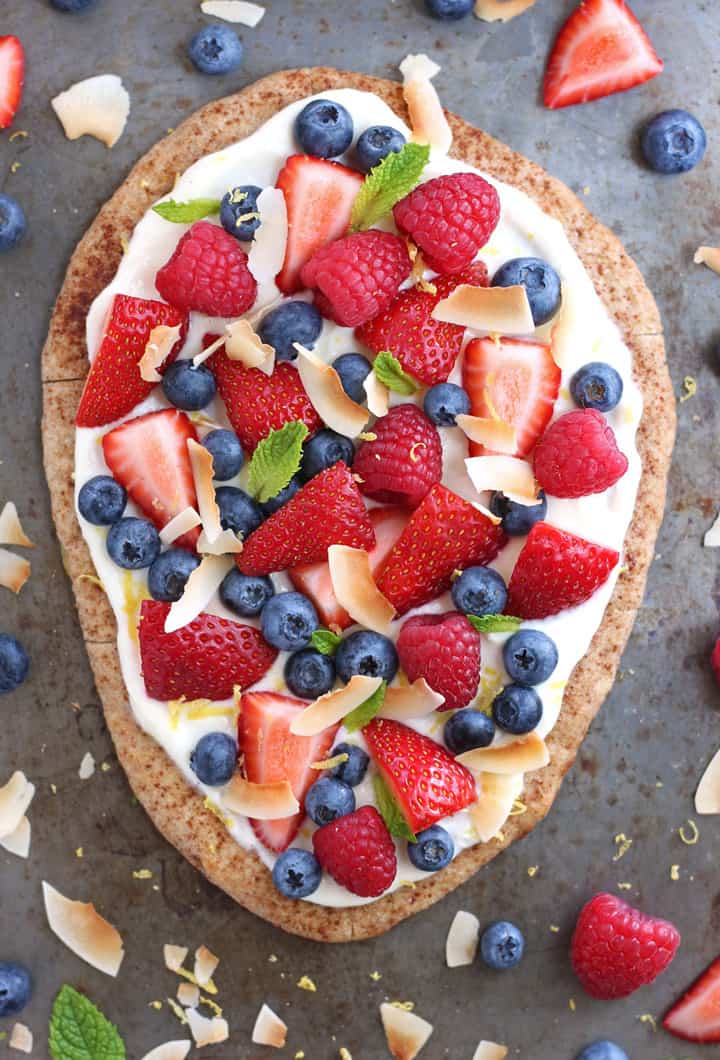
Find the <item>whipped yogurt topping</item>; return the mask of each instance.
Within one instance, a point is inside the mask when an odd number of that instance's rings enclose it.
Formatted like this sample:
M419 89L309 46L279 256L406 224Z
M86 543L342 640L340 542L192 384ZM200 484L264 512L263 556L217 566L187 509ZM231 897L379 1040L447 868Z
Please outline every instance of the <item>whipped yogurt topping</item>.
M482 173L499 191L501 219L487 246L479 254L491 275L506 261L517 256L538 256L550 262L561 276L568 323L561 367L562 379L554 417L575 407L567 390L572 373L590 360L603 360L618 370L624 382L622 401L606 417L630 463L626 474L607 492L574 500L548 497L547 522L621 552L634 507L641 469L634 438L642 413L642 397L632 378L632 356L604 307L562 227L525 194ZM276 857L256 840L248 821L223 807L222 790L203 786L189 767L190 754L200 737L209 731L224 731L236 736L236 718L231 702L215 703L203 714L189 719L187 711L147 697L141 673L136 627L139 602L148 595L146 571L123 571L112 562L105 549L106 530L88 524L78 513L82 531L118 622L118 651L129 700L137 723L159 743L186 778L221 816L236 841L271 867ZM302 100L279 112L249 138L195 162L178 180L172 193L174 199L219 198L238 183L272 186L288 155L298 151L293 136L294 118L308 100ZM113 281L96 299L87 317L87 346L91 360L99 347L105 319L115 293L157 299L154 277L188 227L169 223L151 211L138 223ZM536 688L543 701L543 716L536 732L545 738L557 722L567 681L600 624L621 565L586 603L530 625L545 631L558 646L559 662L549 681ZM370 125L391 125L410 135L402 120L376 95L345 89L319 95L339 101L351 112L357 135ZM443 446L443 483L463 498L487 504L488 495L477 495L464 467L468 443L459 429L440 429ZM74 478L78 490L91 476L107 472L100 440L110 427L77 429ZM502 646L508 634L483 635L481 692L489 698L508 680L502 664ZM326 320L314 351L327 362L358 347L352 331ZM348 907L372 902L349 893L326 874L318 889L307 901L329 906ZM205 332L222 332L225 321L192 313L183 358L198 354ZM467 809L441 822L454 839L456 854L478 842ZM434 151L422 179L475 169L461 162ZM408 860L403 842L398 842L398 870L392 890L428 877ZM508 580L524 539L511 538L492 565ZM255 688L287 692L282 675L287 653L283 653ZM203 434L205 420L229 427L223 403L218 399L201 415L190 414ZM439 741L446 716L441 713L407 723ZM281 296L272 280L261 283L252 315ZM160 387L130 414L131 418L168 405ZM449 592L411 613L453 610ZM355 791L358 806L374 802L370 774ZM216 596L205 610L237 621ZM294 844L311 847L312 824L306 821ZM293 588L285 574L272 575L277 591ZM347 735L341 728L336 739L362 743L362 733ZM534 332L537 339L549 341L552 322ZM392 405L415 399L392 394ZM246 467L232 484L245 485ZM461 382L459 363L449 379ZM516 778L518 797L524 785L521 773ZM141 514L130 501L127 514ZM397 622L391 636L397 637L401 623ZM510 738L498 733L497 742Z

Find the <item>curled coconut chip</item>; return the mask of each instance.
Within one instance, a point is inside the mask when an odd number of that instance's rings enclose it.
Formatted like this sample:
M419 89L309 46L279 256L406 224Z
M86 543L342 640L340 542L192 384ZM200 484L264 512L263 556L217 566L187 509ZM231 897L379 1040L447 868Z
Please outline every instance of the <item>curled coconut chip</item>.
M467 767L471 772L507 775L532 771L546 766L550 759L549 752L544 740L532 731L528 736L519 738L507 744L474 749L457 756L456 760Z
M522 459L506 455L469 457L465 461L467 472L477 492L499 491L521 503L528 504L537 503L538 487L530 464Z
M229 1035L229 1027L227 1022L224 1018L218 1017L207 1018L203 1016L194 1008L187 1008L185 1012L186 1020L195 1043L198 1048L227 1041Z
M456 913L449 930L446 942L446 962L448 967L452 968L470 965L474 962L479 942L480 923L478 917L469 912L461 910Z
M481 842L489 842L497 836L511 813L514 802L522 787L522 775L508 775L485 772L475 777L478 790L478 800L470 806L469 813L473 826Z
M440 71L441 67L424 54L410 54L400 64L399 68L403 78L403 94L409 113L413 141L428 144L439 152L447 154L452 144L452 133L432 80Z
M172 633L187 625L200 615L212 598L226 575L233 565L232 556L225 555L217 556L205 555L196 569L190 574L180 599L172 604L165 621L164 629L165 633Z
M124 131L130 109L130 98L118 75L101 75L77 82L50 102L62 125L67 139L74 140L86 134L97 138L111 149Z
M30 850L31 836L31 825L29 819L25 816L21 818L18 825L13 832L0 838L0 846L13 855L23 858L27 858Z
M381 383L374 371L370 371L363 382L363 388L366 394L368 411L374 416L379 418L387 414L389 407L389 389L385 385Z
M314 701L303 711L294 718L290 726L291 733L300 736L314 736L335 724L366 700L377 690L381 683L381 678L355 674L347 685L340 689L328 692Z
M35 547L33 542L28 538L24 531L14 502L7 501L0 514L0 545L12 545L30 548Z
M194 972L194 976L197 981L198 985L204 989L210 984L212 977L219 964L219 958L214 955L206 946L202 945L195 951Z
M515 427L499 419L487 418L464 414L459 414L455 417L457 425L470 440L476 442L497 453L511 455L517 451L517 431Z
M193 1043L188 1040L177 1040L165 1043L155 1048L145 1055L144 1060L185 1060L189 1053Z
M187 507L180 512L175 516L164 526L159 535L162 543L167 546L172 544L176 540L196 527L201 525L202 521L197 511L192 507Z
M9 780L0 790L0 838L5 838L14 834L19 826L35 794L35 786L29 782L22 771L15 771Z
M703 543L705 547L720 547L720 512L719 512L712 526L705 534Z
M187 947L183 947L171 944L165 944L163 947L163 956L165 965L167 969L174 972L178 972L182 967L189 951Z
M506 335L531 335L535 328L525 286L519 285L504 287L476 287L460 283L448 297L438 302L431 315L434 319L462 326L477 332L500 333Z
M271 375L274 369L275 359L275 348L263 342L255 330L255 325L250 318L243 318L226 324L224 333L193 358L193 365L198 368L218 349L223 345L228 359L242 363L246 368L257 368L266 374Z
M101 916L91 903L84 903L66 898L44 880L42 884L46 915L51 929L72 952L92 966L110 976L117 977L124 955L122 938L116 928Z
M30 576L31 568L30 562L6 549L0 547L0 585L18 594L25 584Z
M179 1003L185 1007L197 1008L200 1002L200 989L198 985L185 981L179 983L176 996Z
M508 1054L508 1047L484 1040L479 1043L472 1060L505 1060Z
M522 14L534 5L537 0L475 0L474 14L477 18L487 22L507 22Z
M695 808L698 814L715 814L720 813L720 750L718 750L713 757L704 772L695 794Z
M78 771L79 778L84 781L89 779L95 774L95 760L93 756L90 752L86 752L81 761Z
M278 1049L284 1047L287 1035L287 1025L273 1011L267 1004L263 1004L258 1014L252 1033L252 1040L254 1044L271 1046Z
M31 1054L33 1047L33 1034L27 1026L19 1022L14 1024L8 1043L10 1048L27 1054Z
M214 466L213 457L209 450L194 439L190 438L186 442L192 470L201 522L203 528L198 542L198 551L207 556L221 557L231 553L236 554L241 552L243 548L242 541L229 529L223 530L213 482ZM196 568L191 577L198 572L200 568ZM202 606L208 602L209 596Z
M409 719L424 717L430 715L444 703L444 697L432 689L424 678L419 678L410 685L389 687L386 691L384 699L378 714L379 717L402 722Z
M253 28L257 26L265 14L265 7L247 0L203 0L200 7L204 14L227 21L244 25Z
M260 820L276 820L292 816L299 812L300 806L287 780L273 783L252 783L236 773L223 791L223 803L231 812Z
M274 281L284 262L288 232L287 208L283 192L278 188L268 186L263 189L257 199L256 210L259 216L259 225L256 231L248 253L248 268L260 287L271 284L275 293Z
M331 545L328 550L328 562L333 592L340 606L360 625L387 636L396 611L394 607L378 589L371 570L368 553L363 549L342 545Z
M433 1025L412 1012L397 1007L388 1003L382 1003L380 1007L380 1014L390 1053L397 1060L414 1060L429 1039L433 1031Z
M344 390L337 371L299 343L292 344L298 353L297 366L299 375L309 399L320 416L330 428L350 438L355 438L362 432L368 420L368 410L351 399Z
M138 363L141 378L146 382L155 383L161 382L162 378L158 370L179 340L182 329L181 325L172 326L164 325L158 325L151 330L143 355Z
M720 274L720 248L716 248L707 246L700 246L693 257L696 264L704 264L715 272Z

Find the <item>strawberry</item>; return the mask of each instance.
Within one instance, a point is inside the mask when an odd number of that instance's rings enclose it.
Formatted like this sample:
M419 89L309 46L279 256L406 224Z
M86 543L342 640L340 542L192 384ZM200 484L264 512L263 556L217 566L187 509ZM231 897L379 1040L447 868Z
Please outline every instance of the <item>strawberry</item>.
M158 700L193 699L223 700L232 697L234 687L246 688L262 678L275 660L278 652L266 643L260 632L253 627L204 613L174 633L166 634L163 628L171 605L151 600L143 600L138 631L143 678L148 696Z
M438 482L429 492L413 514L390 554L378 581L378 586L400 614L423 604L449 589L454 571L472 565L487 565L508 540L503 531L471 504Z
M23 88L24 70L24 50L21 41L14 35L0 36L0 130L9 127L12 122L20 103Z
M423 614L410 617L402 626L397 642L397 650L401 666L410 683L423 677L433 690L444 696L444 702L438 710L454 710L467 706L476 696L480 679L481 657L481 638L465 615L454 610L443 614Z
M644 30L624 0L582 0L579 6L569 17L558 34L547 66L544 83L544 102L547 107L553 109L596 99L634 87L657 75L663 66Z
M375 545L375 535L361 496L351 473L343 462L339 462L314 477L286 504L249 536L243 551L237 558L238 565L244 574L265 575L300 565L325 560L330 544L343 544L368 550Z
M392 883L398 870L395 846L382 817L374 806L364 805L352 813L343 815L313 833L313 848L320 864L336 882L354 894L364 897L379 897Z
M377 501L416 508L430 489L442 477L442 445L438 430L424 412L412 403L394 406L386 415L377 420L373 427L374 439L361 442L352 465L363 493Z
M720 1042L720 958L717 958L670 1009L662 1021L663 1028L675 1036L684 1040L707 1043L712 1042Z
M181 327L180 337L163 364L165 368L176 358L185 340L188 323L188 315L160 301L115 294L105 325L103 336L85 383L76 418L76 425L80 427L98 427L120 419L131 411L152 392L156 384L143 380L138 367L152 330L161 325Z
M385 719L375 719L362 730L369 751L399 805L412 831L418 833L438 821L462 810L476 800L477 794L472 774L441 745L432 739L400 723Z
M720 638L719 636L715 643L711 656L711 666L715 674L718 684L720 684Z
M307 790L320 774L311 768L312 763L325 759L333 745L338 726L333 726L312 737L296 736L289 731L294 718L306 708L306 703L291 697L270 692L250 692L242 695L239 719L239 742L245 776L250 781L256 783L269 783L287 780L290 784L294 794L302 806ZM304 816L302 811L292 817L272 820L251 820L252 827L259 840L269 849L278 852L287 848L297 833Z
M463 385L470 397L472 415L486 418L498 418L516 428L517 436L516 456L522 457L528 454L550 421L560 385L561 371L553 359L551 348L548 344L503 338L496 342L489 338L477 338L468 343L463 364ZM482 455L488 452L480 443L469 442L469 451L472 456Z
M151 413L129 420L105 434L102 443L105 460L114 477L127 491L130 497L160 530L176 515L189 506L196 507L197 501L193 475L187 447L188 438L197 439L195 428L185 413L171 408ZM184 535L175 542L176 547L194 548L200 532L197 528Z
M293 154L288 158L277 179L277 187L281 189L285 198L288 217L288 237L283 267L277 278L277 286L286 294L291 294L301 289L300 270L318 248L342 236L349 224L353 204L363 180L363 175L338 163L319 158Z

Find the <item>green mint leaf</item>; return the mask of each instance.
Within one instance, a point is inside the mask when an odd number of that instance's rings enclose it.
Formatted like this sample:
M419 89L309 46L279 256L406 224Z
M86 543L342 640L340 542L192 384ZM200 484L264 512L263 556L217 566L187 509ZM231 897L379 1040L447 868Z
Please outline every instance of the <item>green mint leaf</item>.
M415 843L417 838L410 827L396 800L390 791L384 778L379 774L375 774L373 778L373 787L378 810L382 817L391 835Z
M351 232L359 231L368 229L390 211L394 205L412 191L418 183L430 156L430 146L407 142L400 152L391 152L367 175L354 202L351 218Z
M397 358L391 352L383 351L378 353L373 363L373 369L379 381L389 389L403 395L412 395L417 389L417 385L410 375L405 372Z
M285 488L299 469L301 460L303 442L309 432L307 426L302 421L290 421L277 430L272 430L259 444L255 450L249 466L249 492L262 503L269 500Z
M327 629L318 629L311 634L311 646L324 655L334 655L337 649L342 640L341 636Z
M348 732L354 732L368 725L377 714L384 701L387 683L383 680L374 693L343 718L343 724Z
M53 1060L125 1060L126 1054L123 1041L116 1028L87 997L66 984L60 990L53 1005L49 1031L49 1045Z
M153 211L167 221L174 223L191 223L220 212L221 200L206 198L200 198L184 202L177 202L172 199L159 203L153 207Z
M517 630L522 623L522 619L513 616L498 614L488 614L480 616L469 614L466 617L477 631L481 633L492 633L513 632Z

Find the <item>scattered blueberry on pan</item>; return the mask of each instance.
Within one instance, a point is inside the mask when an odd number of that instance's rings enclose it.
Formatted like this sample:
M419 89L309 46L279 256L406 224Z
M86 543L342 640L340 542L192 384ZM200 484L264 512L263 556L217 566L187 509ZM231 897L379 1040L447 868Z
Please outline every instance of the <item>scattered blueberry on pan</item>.
M219 24L213 24L205 27L193 36L188 47L188 55L195 68L202 73L212 75L222 75L236 70L241 64L243 56L243 46L236 32L229 27Z
M504 921L493 922L483 933L480 942L480 951L483 961L490 967L497 970L505 970L516 966L522 958L524 950L524 938L522 933L514 924Z
M425 5L430 15L437 19L445 21L452 21L461 19L470 13L474 7L475 0L425 0Z
M355 149L359 166L364 172L368 172L390 154L400 152L406 141L404 135L398 130L389 126L372 126L365 130L358 138Z
M541 719L543 710L542 702L538 694L533 688L516 684L509 684L494 698L492 706L493 719L498 727L514 735L524 735L534 730Z
M369 763L369 755L359 746L343 742L334 747L331 754L332 757L344 754L348 755L347 760L334 767L331 771L331 775L335 776L352 787L359 785L365 777Z
M434 872L447 866L454 856L454 843L452 837L446 829L438 825L434 825L417 834L416 843L410 842L406 845L409 859L417 869L427 872Z
M172 363L166 370L162 378L162 387L167 400L176 408L186 411L198 411L206 407L214 398L216 391L216 384L212 372L203 365L194 368L191 360L185 359Z
M501 492L494 492L491 497L489 506L492 513L501 519L502 529L510 536L526 536L536 523L545 519L547 512L547 502L544 492L540 491L537 504L527 505L514 501L507 497Z
M295 651L307 646L314 631L319 628L319 620L314 606L308 598L300 593L292 591L275 595L266 603L261 616L261 627L263 635L270 645L284 651Z
M0 966L0 1018L5 1018L17 1015L21 1012L30 1000L33 990L33 982L29 970L24 966L16 962L1 961Z
M323 324L322 317L317 308L311 303L296 299L292 299L281 304L266 314L259 325L258 333L262 341L274 347L277 360L294 360L298 355L292 344L297 343L307 348L313 347L321 332Z
M330 823L339 817L354 812L356 806L354 793L348 784L332 776L323 776L313 783L309 789L305 798L305 811L317 825L322 826Z
M468 395L462 387L451 383L440 383L430 388L425 395L423 405L424 411L434 424L441 427L456 425L456 416L460 414L469 414L471 410L471 403Z
M27 230L27 222L25 214L18 201L6 194L0 194L0 252L9 251L19 244Z
M97 0L50 0L51 6L57 10L66 13L80 13L96 6Z
M221 202L220 213L220 221L226 231L240 241L246 242L252 240L260 222L257 212L257 199L263 189L253 185L242 185L231 189L225 194Z
M148 588L154 600L165 602L175 602L179 600L183 593L187 581L190 575L200 564L200 557L196 554L182 548L169 548L155 559L148 570Z
M349 438L336 432L329 428L323 428L315 434L305 444L303 452L300 475L306 481L342 460L348 467L352 465L355 455L353 443Z
M275 590L271 579L267 576L245 575L235 566L226 575L221 584L219 592L222 601L226 607L242 617L254 617L260 614L268 600L274 595Z
M641 146L643 154L649 166L656 171L663 174L675 174L687 172L694 168L703 158L708 143L704 127L693 115L683 109L671 109L658 114L645 125L641 135Z
M143 518L128 516L120 519L109 528L106 543L106 549L111 559L117 564L125 569L136 570L149 567L158 556L161 546L158 531L152 523Z
M497 270L492 281L492 286L506 287L520 285L525 287L534 323L538 327L551 319L559 309L561 301L561 285L560 278L554 268L546 261L533 257L520 257L508 261Z
M294 475L288 484L275 496L260 505L263 513L266 517L272 515L290 501L302 487L303 483L299 475Z
M607 1040L602 1040L591 1044L584 1048L577 1058L577 1060L629 1060L628 1054L620 1047L611 1041Z
M482 615L502 613L507 603L507 590L504 580L498 572L489 567L475 566L465 569L452 584L451 595L456 608L466 614Z
M443 733L444 743L453 754L460 754L470 750L489 746L492 742L495 732L495 726L493 721L487 714L471 707L467 707L452 714L444 726Z
M234 773L238 757L238 749L236 741L226 733L218 732L211 732L200 738L190 757L190 764L191 768L200 781L209 786L221 786L229 782Z
M213 458L213 474L215 479L219 481L226 481L234 477L242 468L244 461L244 454L239 440L233 431L219 428L208 433L202 440L202 444L211 454Z
M363 384L372 369L369 360L361 354L352 352L340 355L333 363L333 367L337 372L344 390L352 400L359 404L364 404L366 400L366 395Z
M290 655L285 665L284 672L285 681L293 694L301 698L313 700L331 690L335 682L335 665L333 657L320 653L311 647L305 648Z
M21 643L14 637L8 634L0 634L0 693L11 692L21 685L26 678L29 670L29 658Z
M81 488L78 495L78 508L82 516L93 525L108 526L116 522L122 515L125 509L127 501L127 494L125 490L115 479L108 475L98 475L88 480Z
M341 680L347 683L356 674L381 678L390 684L397 672L399 663L395 645L388 637L372 631L360 630L351 634L342 641L338 648L335 658L337 673Z
M555 670L558 660L558 650L553 640L544 632L534 629L521 629L508 639L503 646L503 657L505 668L512 681L527 686L534 686L547 680Z
M623 393L623 382L619 373L611 366L603 362L590 362L579 369L572 377L570 383L571 396L577 405L584 408L590 408L603 413L610 411L618 405Z
M228 486L219 486L215 493L220 515L220 519L223 529L230 529L245 539L263 523L263 512L258 503L244 491L238 487Z
M307 897L316 891L322 879L322 869L315 855L310 851L298 848L289 848L278 856L272 871L273 882L280 893L289 898L299 899Z
M295 133L304 152L309 155L325 158L334 158L344 153L351 145L354 132L352 118L346 107L327 99L316 99L309 102L300 112L295 121Z

